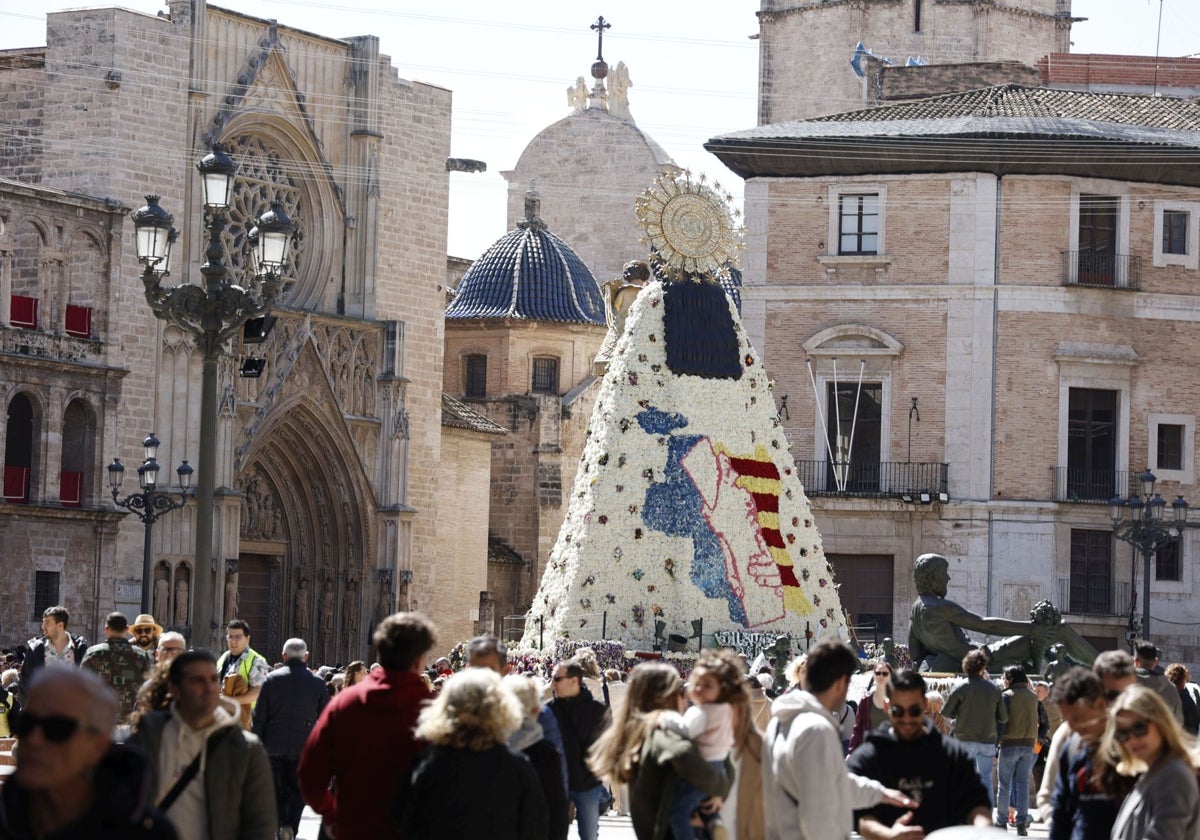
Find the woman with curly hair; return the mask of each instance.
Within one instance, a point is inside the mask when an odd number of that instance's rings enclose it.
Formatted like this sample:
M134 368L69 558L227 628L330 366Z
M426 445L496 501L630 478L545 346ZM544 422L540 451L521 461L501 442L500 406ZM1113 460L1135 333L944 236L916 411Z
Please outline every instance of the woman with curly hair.
M548 833L547 806L539 779L528 757L508 750L507 739L521 724L525 716L515 696L501 685L501 677L489 669L468 668L446 681L439 696L421 712L414 735L431 746L413 772L402 836L415 840L486 837L496 840L544 840Z
M684 781L711 797L709 808L717 812L729 790L733 767L727 766L724 774L705 761L695 743L674 731L659 726L660 719L666 711L682 712L685 708L684 682L676 670L668 664L648 662L637 665L630 674L625 704L617 709L613 724L598 739L591 750L588 765L595 774L613 784L629 783L632 820L638 840L669 840L672 836L670 819L672 802L676 788Z
M156 663L152 669L149 677L139 690L137 694L134 708L130 717L130 730L137 730L140 719L145 715L154 711L163 711L169 709L173 699L169 689L168 676L172 659L165 659Z
M1120 807L1111 834L1112 840L1190 840L1200 834L1200 801L1193 739L1184 733L1171 712L1156 692L1140 685L1134 685L1125 689L1113 703L1099 754L1106 757L1119 775L1138 777L1136 782Z

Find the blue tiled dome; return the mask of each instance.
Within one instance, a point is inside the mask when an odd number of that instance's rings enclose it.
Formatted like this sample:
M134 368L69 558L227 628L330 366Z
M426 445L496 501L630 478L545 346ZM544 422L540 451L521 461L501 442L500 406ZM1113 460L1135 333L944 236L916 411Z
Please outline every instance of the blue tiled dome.
M601 292L591 272L568 245L548 230L537 214L538 203L535 195L526 199L526 219L514 230L502 237L474 262L459 283L454 297L444 312L447 319L508 318L605 325L605 313Z

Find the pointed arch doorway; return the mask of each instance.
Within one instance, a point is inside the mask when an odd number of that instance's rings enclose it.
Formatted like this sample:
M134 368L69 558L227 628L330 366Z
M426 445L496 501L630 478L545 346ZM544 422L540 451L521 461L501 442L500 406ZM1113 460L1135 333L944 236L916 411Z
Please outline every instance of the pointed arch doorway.
M270 650L255 649L273 659L286 639L295 635L308 642L311 664L341 664L368 655L361 622L364 591L371 586L375 542L374 496L343 419L303 395L280 403L255 436L255 443L247 452L237 481L244 494L238 587L239 607L262 616Z

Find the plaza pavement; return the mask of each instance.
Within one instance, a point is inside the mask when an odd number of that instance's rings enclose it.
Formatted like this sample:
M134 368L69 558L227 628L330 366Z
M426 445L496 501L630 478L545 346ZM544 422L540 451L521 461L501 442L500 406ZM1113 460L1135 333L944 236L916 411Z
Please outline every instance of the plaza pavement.
M611 814L601 818L599 835L602 840L637 840L628 817L619 817ZM319 826L319 817L310 809L306 808L299 836L305 840L316 840ZM1036 822L1030 826L1030 838L1046 838L1048 834L1044 823ZM568 835L568 840L579 840L573 823ZM1009 837L1016 838L1016 833L1011 828L1008 833Z

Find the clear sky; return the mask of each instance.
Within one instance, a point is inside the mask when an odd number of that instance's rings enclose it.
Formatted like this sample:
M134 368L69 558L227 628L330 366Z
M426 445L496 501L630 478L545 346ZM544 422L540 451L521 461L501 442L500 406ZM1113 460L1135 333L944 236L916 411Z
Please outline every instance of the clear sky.
M631 75L630 106L637 123L666 149L677 163L717 178L740 200L741 183L701 147L710 136L755 125L757 61L757 0L527 0L504 4L488 0L461 0L445 5L394 0L226 0L214 4L330 37L375 34L403 77L445 86L454 92L452 155L486 161L489 170L483 174L452 173L449 253L472 259L505 232L505 183L498 172L513 168L523 148L539 131L568 114L566 91L579 75L588 75L597 41L588 26L601 14L613 25L604 38L604 55L610 66L624 60ZM1073 26L1073 51L1154 55L1161 0L1073 0L1072 13L1089 19ZM105 6L113 3L54 0L0 0L0 49L44 45L46 12L85 5ZM1200 55L1200 0L1162 0L1161 56ZM160 0L127 0L114 4L153 14L166 7ZM166 197L168 185L156 186Z

